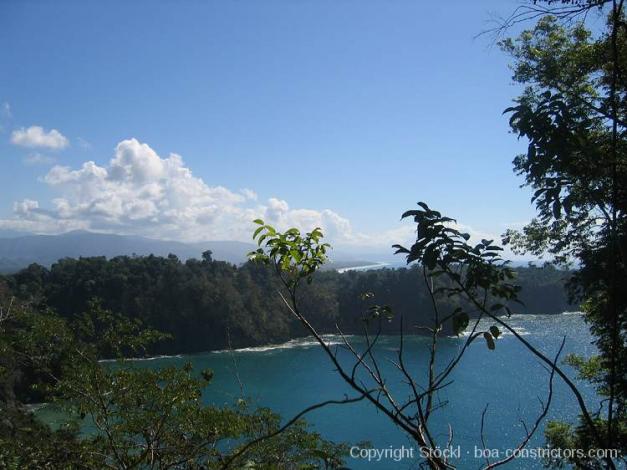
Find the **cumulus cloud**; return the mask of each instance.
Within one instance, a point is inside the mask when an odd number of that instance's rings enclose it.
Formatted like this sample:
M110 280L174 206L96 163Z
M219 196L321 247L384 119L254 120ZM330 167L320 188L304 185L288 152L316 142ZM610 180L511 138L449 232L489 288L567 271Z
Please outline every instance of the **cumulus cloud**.
M57 196L42 208L39 202L29 199L15 203L13 218L0 221L0 227L29 230L41 233L56 233L78 228L190 241L223 239L250 241L253 219L262 218L282 229L294 226L304 230L310 230L317 226L321 227L332 242L357 243L366 241L369 237L354 233L349 220L328 209L322 210L291 208L285 199L271 198L264 203L257 202L257 194L249 189L233 191L222 186L210 186L194 175L178 154L171 154L163 159L149 145L130 138L118 144L108 164L102 166L92 161L85 162L78 168L56 165L41 179Z
M254 201L258 200L258 196L253 190L246 188L244 188L240 190L241 194L247 199Z
M52 150L59 150L69 146L69 140L56 129L52 129L48 132L40 126L32 126L27 128L21 128L12 132L11 138L11 142L16 145L31 148L46 148Z
M36 201L28 199L24 199L24 200L14 203L14 212L19 215L24 215L29 213L36 212L39 208L39 203Z
M12 217L0 221L0 228L41 233L59 233L79 229L188 241L219 240L251 241L254 219L260 218L282 230L292 227L307 231L321 226L327 240L340 250L374 250L380 253L390 253L391 244L399 243L409 247L416 239L415 225L407 219L388 230L365 234L354 230L349 219L330 209L294 208L284 199L274 197L262 202L252 189L231 190L222 186L211 186L193 174L180 155L174 153L162 158L150 146L135 139L130 139L119 142L107 164L101 165L89 160L77 168L55 165L40 179L56 197L48 201L25 199L14 203ZM454 224L457 229L470 233L472 243L483 238L499 240L498 236L461 224ZM25 158L28 164L51 163L48 156L34 153ZM505 251L505 257L515 258L510 251Z

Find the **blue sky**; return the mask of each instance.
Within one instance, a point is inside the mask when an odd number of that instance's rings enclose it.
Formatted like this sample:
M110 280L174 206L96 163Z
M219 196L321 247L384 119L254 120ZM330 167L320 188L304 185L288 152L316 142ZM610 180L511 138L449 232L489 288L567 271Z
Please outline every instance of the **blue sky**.
M507 117L501 114L520 90L512 84L507 58L487 37L473 38L488 26L492 14L508 14L519 2L502 0L475 2L273 0L96 2L59 0L54 2L0 1L0 105L0 155L2 159L0 227L51 233L77 228L185 239L248 238L248 221L259 214L280 225L322 224L337 244L381 247L408 235L408 226L399 222L399 215L420 200L438 208L479 234L501 234L507 226L519 225L534 216L527 189L519 189L520 179L512 173L511 159L526 146L508 132Z

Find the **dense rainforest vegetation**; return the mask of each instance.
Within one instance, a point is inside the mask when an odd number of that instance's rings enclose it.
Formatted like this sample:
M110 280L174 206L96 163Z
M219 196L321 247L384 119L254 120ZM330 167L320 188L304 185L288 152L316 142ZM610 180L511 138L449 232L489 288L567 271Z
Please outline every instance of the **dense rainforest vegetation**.
M88 310L91 302L98 300L104 308L133 319L139 319L146 325L173 336L171 340L154 345L154 353L186 353L280 342L305 335L303 327L287 310L277 295L278 281L266 267L249 262L239 268L229 263L213 260L207 251L201 260L192 259L182 263L176 256L119 257L108 259L101 257L60 260L49 269L35 264L5 279L7 284L20 300L29 302L39 309L51 308L62 317L70 319ZM316 272L316 281L304 287L302 307L317 329L324 333L336 333L336 323L345 333L358 334L363 333L362 317L367 307L362 299L362 294L371 292L376 294L375 302L391 306L395 312L403 313L407 321L416 326L428 324L430 300L421 280L419 269L385 269L361 272L351 271L341 274L334 271ZM516 268L517 283L522 286L521 299L524 304L515 306L515 311L522 313L559 313L576 307L569 304L563 285L569 273L547 266ZM399 328L397 317L383 325L384 333L397 334ZM451 311L456 305L442 305Z
M91 303L87 311L70 319L61 317L47 310L34 310L31 305L16 300L4 284L0 283L0 468L13 470L32 469L120 469L143 468L165 469L290 468L340 468L347 453L347 445L329 442L311 430L298 414L286 423L269 409L250 407L244 396L222 407L206 404L200 400L203 391L212 385L213 371L195 369L191 363L178 367L151 369L124 360L125 356L140 356L165 337L160 332ZM39 420L26 404L33 401L52 402L60 414L60 422L52 427ZM116 357L118 367L98 360L103 356Z
M423 449L435 446L427 423L446 378L459 362L455 359L439 371L435 366L436 344L446 320L457 324L456 330L464 330L477 309L495 323L485 331L471 331L464 344L483 338L490 350L504 328L547 366L549 394L542 411L519 448L541 427L549 407L554 377L568 386L579 406L578 422L551 420L544 432L549 448L581 451L542 462L552 468L623 469L627 447L627 326L626 265L627 229L625 143L627 135L626 27L623 2L604 0L531 0L505 22L504 28L551 13L517 38L500 44L514 58L514 80L526 88L508 112L512 131L529 142L528 152L514 158L514 168L532 190L538 217L520 231L509 231L503 242L522 252L540 255L548 252L556 262L578 260L578 270L574 275L551 267L507 269L496 254L500 249L487 240L472 247L469 235L453 229L446 218L423 203L403 215L417 222L416 243L397 249L419 267L358 273L314 272L324 263L325 245L317 229L302 236L296 228L281 233L260 221L258 262L239 267L212 260L209 251L201 259L182 262L174 256L63 259L49 269L36 265L0 280L0 468L340 468L347 453L346 445L327 442L296 418L282 427L280 418L268 410L250 410L243 399L222 408L201 405L202 389L211 385L212 371L194 371L192 366L149 370L121 361L124 356L152 353L188 352L282 341L309 332L333 333L337 323L345 333L361 333L366 310L382 325L384 333L396 333L402 316L407 327L428 324L428 312L433 312L431 364L424 391L403 365L401 337L397 365L413 391L405 405L396 404L377 366L370 344L364 353L355 351L356 367L345 373L330 349L324 349L342 377L359 395L333 404L367 400L400 427ZM566 278L590 325L599 354L588 358L570 354L566 359L582 379L592 384L603 401L596 411L584 402L576 384L562 371L559 353L551 359L520 336L498 314L510 306L493 301L520 299L524 304L511 305L518 313L556 313L577 307L569 304L563 289ZM30 400L55 400L64 407L68 421L57 431L36 420L24 404ZM606 28L597 37L583 27L589 11L607 12ZM374 385L372 389L355 379L355 368L365 367ZM436 470L455 467L434 455L423 465ZM282 282L288 296L292 317L276 293ZM97 359L116 356L125 367L107 367ZM81 436L79 431L86 419L98 429L97 433ZM507 460L488 462L485 469L507 464ZM595 451L619 449L618 458ZM381 307L367 308L374 295Z

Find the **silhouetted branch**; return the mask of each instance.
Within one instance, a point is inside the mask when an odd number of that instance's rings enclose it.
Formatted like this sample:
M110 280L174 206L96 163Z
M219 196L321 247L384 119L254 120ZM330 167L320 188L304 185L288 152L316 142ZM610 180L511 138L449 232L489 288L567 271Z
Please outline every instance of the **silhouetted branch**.
M367 392L357 397L351 398L346 398L342 400L329 400L307 407L293 417L282 426L273 432L250 441L227 459L220 467L221 470L226 470L237 458L241 456L251 448L256 445L264 441L275 437L283 432L299 420L305 415L310 412L324 407L330 405L335 405L355 403L360 401L367 397Z
M565 5L553 6L554 3L561 3L563 2L545 1L527 1L525 4L517 6L509 16L493 16L492 21L496 25L480 33L475 37L479 37L488 34L492 35L496 39L503 36L506 32L517 25L531 22L548 15L553 16L564 24L569 24L578 19L585 21L589 12L594 9L600 9L605 5L611 3L611 0L592 0L588 1L576 1Z
M545 403L541 403L541 411L534 424L531 430L527 430L526 423L522 422L524 429L525 427L526 436L511 454L505 458L491 464L488 461L488 465L482 470L490 470L499 466L506 464L516 457L517 453L525 447L538 429L542 421L547 415L553 396L553 383L557 362L565 344L566 337L564 336L551 366L549 381L548 395ZM481 427L482 437L482 441L485 450L485 444L483 436L483 427L484 415L487 409L487 405L486 408L482 414L482 423Z

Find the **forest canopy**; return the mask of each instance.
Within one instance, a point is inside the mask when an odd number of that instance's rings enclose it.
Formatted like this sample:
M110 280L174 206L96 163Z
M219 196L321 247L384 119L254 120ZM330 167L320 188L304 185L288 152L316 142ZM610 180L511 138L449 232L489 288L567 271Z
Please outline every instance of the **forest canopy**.
M276 294L278 287L277 280L267 268L250 262L240 267L213 259L206 252L202 260L194 259L183 262L176 257L134 257L62 259L50 268L34 265L3 279L17 297L34 305L41 310L50 308L64 318L72 318L88 310L90 303L96 300L105 308L142 321L146 325L171 335L172 339L153 346L153 353L186 353L282 342L305 334L304 328L286 310ZM374 293L376 302L390 306L418 326L428 323L428 306L430 302L427 291L420 288L419 270L411 267L400 269L383 269L363 272L351 271L342 274L332 271L316 272L315 281L304 288L302 306L315 326L323 333L337 333L336 324L349 334L363 333L362 318L368 306L361 297L365 293ZM522 287L520 298L524 304L511 307L515 312L553 314L576 309L568 300L564 285L570 273L548 266L516 268L516 283ZM384 333L398 334L398 317L384 325Z

